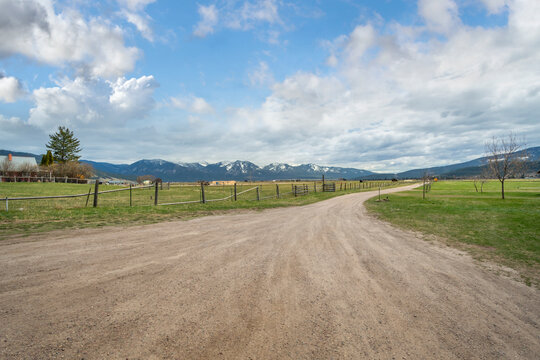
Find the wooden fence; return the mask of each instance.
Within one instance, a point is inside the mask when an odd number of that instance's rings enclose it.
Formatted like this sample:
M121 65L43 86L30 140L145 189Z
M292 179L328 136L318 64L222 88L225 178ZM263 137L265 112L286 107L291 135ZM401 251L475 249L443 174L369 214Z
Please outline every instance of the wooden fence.
M326 183L324 184L323 185L323 192L334 192L336 191L336 187L335 183Z
M141 186L132 186L110 190L100 191L100 182L95 182L86 193L82 193L63 195L4 197L0 199L5 201L5 210L9 212L10 202L23 202L33 200L53 200L76 198L83 198L83 201L74 203L70 202L63 203L65 208L97 206L127 206L127 197L103 198L104 204L100 205L100 200L106 194L125 192L129 192L129 206L134 206L134 193L139 192L137 206L144 205L163 206L200 203L204 204L213 202L242 200L247 201L260 201L268 199L279 199L289 196L298 197L322 191L326 192L330 191L335 192L338 188L336 182L319 184L315 182L300 184L291 184L290 191L285 191L287 184L261 184L249 187L245 190L242 183L238 183L231 186L210 186L203 184L172 184L159 182L151 185ZM339 191L350 191L390 186L396 183L390 182L339 182ZM33 207L44 208L45 205L38 205L34 203ZM142 205L140 199L146 199ZM58 203L51 206L58 207ZM139 191L146 189L143 193ZM33 208L30 204L28 208Z
M0 175L0 182L37 182L68 183L86 184L93 180L88 179L74 178L64 177L42 176L33 176L29 175L27 176L23 175L19 176L6 176Z
M308 185L306 184L302 184L304 185L293 185L293 193L295 197L300 196L307 195L309 192Z

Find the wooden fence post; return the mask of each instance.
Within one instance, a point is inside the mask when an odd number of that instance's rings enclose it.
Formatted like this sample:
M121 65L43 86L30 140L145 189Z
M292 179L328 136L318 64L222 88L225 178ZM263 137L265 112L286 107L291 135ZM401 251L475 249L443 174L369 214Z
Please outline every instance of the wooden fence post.
M234 186L234 201L237 201L237 185L235 181Z
M132 184L130 184L129 191L129 202L131 208L132 206Z
M314 185L314 191L316 194L317 190L317 185L315 180Z
M94 192L93 207L97 207L98 203L98 197L99 183L99 179L96 179Z
M10 211L9 210L8 202L8 198L6 195L5 202L6 212Z
M155 183L155 190L154 205L156 206L158 203L158 197L159 185L157 181Z
M257 186L256 191L257 201L260 201L260 199L259 186Z
M201 199L203 204L206 203L205 193L204 188L204 184L205 183L201 182Z
M279 186L280 185L276 184L276 196L278 200L280 197L279 190Z

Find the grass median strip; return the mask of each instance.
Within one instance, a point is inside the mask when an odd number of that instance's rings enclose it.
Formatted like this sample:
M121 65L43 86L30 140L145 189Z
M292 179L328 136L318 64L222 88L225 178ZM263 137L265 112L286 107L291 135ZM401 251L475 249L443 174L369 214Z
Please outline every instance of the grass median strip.
M422 188L389 195L389 201L378 202L376 198L370 199L366 204L368 210L383 219L404 228L438 236L449 244L467 250L478 259L488 259L516 269L521 273L526 283L540 284L540 181L515 180L506 182L506 200L500 199L500 185L498 181L491 181L485 184L482 192L476 192L472 181L450 181L434 182L426 200L422 200Z

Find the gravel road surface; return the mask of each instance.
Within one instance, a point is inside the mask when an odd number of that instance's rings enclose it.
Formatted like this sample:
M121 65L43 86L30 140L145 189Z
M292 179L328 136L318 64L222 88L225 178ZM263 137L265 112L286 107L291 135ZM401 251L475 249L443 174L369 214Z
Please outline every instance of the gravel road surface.
M490 359L538 359L540 355L540 291L485 269L462 252L421 240L417 235L397 229L367 215L362 203L375 193L357 193L306 206L266 210L141 226L62 231L0 242L0 359L43 359L47 358L90 359Z

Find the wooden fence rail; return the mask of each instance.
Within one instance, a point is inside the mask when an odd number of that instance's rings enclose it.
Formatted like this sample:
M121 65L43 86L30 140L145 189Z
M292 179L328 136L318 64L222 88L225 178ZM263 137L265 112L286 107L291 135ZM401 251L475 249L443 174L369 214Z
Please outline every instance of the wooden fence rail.
M335 192L336 190L336 184L334 183L326 183L324 184L323 185L323 192Z
M67 183L86 184L94 181L93 180L87 179L74 178L66 177L38 176L27 175L27 176L21 175L23 176L10 176L0 175L0 182L42 182L63 183Z
M253 191L255 194L255 199L243 199L250 201L258 201L270 199L279 199L291 194L295 197L308 195L310 191L310 184L291 184L291 191L285 192L280 191L280 184L275 184L275 194L263 196L262 185L252 187L248 189L238 192L236 183L231 189L230 195L213 199L207 197L213 192L206 189L206 185L202 184L196 185L190 185L192 190L194 186L200 186L200 199L196 200L159 202L160 194L160 190L163 191L163 185L158 183L151 185L134 186L130 185L129 187L102 191L99 191L99 182L94 182L94 192L91 187L87 193L59 195L21 197L7 197L1 198L5 203L5 210L9 211L9 201L20 201L50 199L65 199L82 197L86 197L86 207L91 196L93 196L93 206L97 208L99 195L125 191L129 191L129 206L133 206L132 193L134 190L155 188L154 195L150 197L154 206L179 205L184 204L203 203L225 201L237 201L241 196ZM389 182L340 182L340 190L358 190L369 189L377 187L384 187L396 184ZM333 183L323 183L319 190L325 192L334 192L338 189L334 181ZM317 193L317 184L313 182L312 191ZM170 190L171 187L169 183L165 190ZM429 187L425 190L429 191Z
M94 192L89 191L88 193L75 194L63 195L39 196L29 197L5 197L1 200L5 201L5 205L6 211L9 211L9 201L21 201L34 200L57 199L62 199L82 197L87 197L87 199L92 195L94 198L94 207L97 207L97 199L99 194L104 194L117 192L124 191L130 191L134 190L154 187L154 185L141 186L117 189L101 191L98 191L98 187L99 183L96 183ZM88 203L88 199L86 203Z

